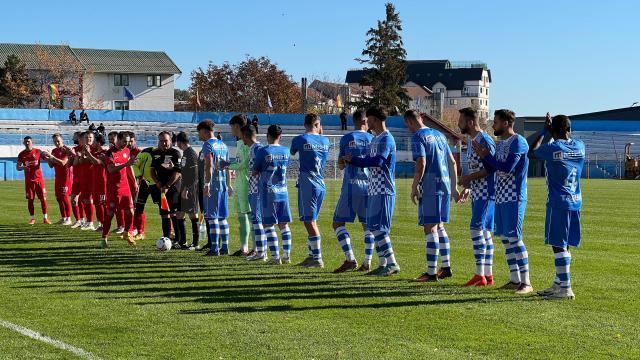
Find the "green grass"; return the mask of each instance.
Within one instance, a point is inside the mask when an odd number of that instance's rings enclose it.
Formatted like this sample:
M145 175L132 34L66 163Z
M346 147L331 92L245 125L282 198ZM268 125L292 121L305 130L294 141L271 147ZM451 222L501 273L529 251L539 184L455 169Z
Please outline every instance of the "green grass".
M572 276L577 299L572 302L548 302L533 296L518 296L492 288L477 289L460 287L473 274L474 262L468 233L469 205L454 205L448 231L452 241L453 279L435 284L418 284L409 282L425 268L424 241L421 229L416 225L416 210L408 199L408 182L400 181L392 239L403 272L394 278L374 279L355 273L335 275L329 272L344 260L330 225L339 183L331 183L321 222L326 270L307 270L291 266L269 267L229 257L205 258L198 253L174 251L163 253L155 251L153 243L160 234L157 216L149 215L148 240L133 249L114 239L108 251L97 249L98 235L52 226L28 226L22 182L0 182L0 318L15 323L109 359L151 358L156 359L236 359L241 358L314 359L594 358L640 358L640 291L638 287L640 196L640 182L593 180L583 182L583 246L573 252ZM530 197L525 224L525 238L530 258L532 281L535 288L548 287L554 276L552 251L543 244L545 185L541 178L530 180ZM0 327L0 359L50 359L73 358L71 354ZM306 252L306 238L301 222L293 223L293 262L301 260ZM499 285L508 279L502 245L496 242L495 272ZM357 255L362 258L361 228L350 226ZM52 220L57 220L57 205L51 204ZM232 218L232 245L237 230ZM149 206L149 214L157 212Z

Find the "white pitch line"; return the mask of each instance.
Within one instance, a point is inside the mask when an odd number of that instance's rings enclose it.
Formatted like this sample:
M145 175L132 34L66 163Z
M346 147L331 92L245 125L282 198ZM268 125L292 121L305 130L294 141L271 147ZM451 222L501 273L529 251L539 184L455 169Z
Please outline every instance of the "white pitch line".
M51 338L32 330L16 324L6 321L0 319L0 326L4 327L36 340L38 340L63 350L65 350L85 359L100 360L100 358L89 352L82 349Z

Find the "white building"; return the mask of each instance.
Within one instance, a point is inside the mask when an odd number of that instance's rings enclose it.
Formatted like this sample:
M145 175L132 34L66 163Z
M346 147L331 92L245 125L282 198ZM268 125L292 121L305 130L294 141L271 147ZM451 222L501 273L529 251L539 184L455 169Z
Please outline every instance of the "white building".
M166 53L158 51L117 50L72 48L66 45L14 44L0 44L0 63L4 63L5 59L12 54L17 56L24 62L29 73L42 82L42 74L51 73L50 69L57 66L63 66L74 70L65 76L64 84L59 85L64 108L79 107L80 102L85 109L128 110L151 110L174 111L174 85L176 77L182 73ZM33 104L34 107L48 107L48 97L44 97ZM133 95L133 100L125 95L125 88ZM46 81L59 82L53 75ZM77 72L77 75L69 75Z
M491 73L487 66L481 62L463 63L453 63L448 60L418 60L416 61L407 61L407 83L404 88L419 87L431 91L432 95L427 97L429 103L425 105L421 99L419 103L412 95L412 100L417 103L409 104L420 108L430 108L429 114L441 119L444 109L460 109L466 107L474 107L482 118L488 118L490 105L489 101L490 93ZM365 74L366 70L351 70L347 72L346 82L351 85L358 85Z

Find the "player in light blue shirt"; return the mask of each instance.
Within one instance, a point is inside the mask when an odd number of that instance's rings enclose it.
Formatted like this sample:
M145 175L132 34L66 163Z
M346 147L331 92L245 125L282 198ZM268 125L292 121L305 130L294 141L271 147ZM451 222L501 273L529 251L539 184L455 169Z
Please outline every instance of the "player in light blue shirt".
M366 229L366 215L368 195L369 171L365 168L359 168L340 161L338 167L344 171L341 192L334 214L333 227L341 247L347 260L338 268L333 273L340 273L356 269L360 271L370 271L371 259L373 254L374 240L373 233ZM369 146L374 136L369 134L364 111L358 110L352 115L355 130L346 134L340 140L339 158L349 154L355 157L361 157L367 155ZM353 223L357 217L363 227L365 238L365 256L363 264L359 268L351 245L350 235L345 226L345 223Z
M420 282L433 282L452 276L450 265L450 248L448 236L443 224L449 222L450 199L459 200L459 193L457 189L457 175L456 162L449 147L448 140L440 131L426 127L423 122L420 114L414 110L408 110L404 115L404 121L407 128L413 133L412 140L412 150L413 158L416 163L412 187L411 196L413 203L418 205L418 223L423 226L426 244L427 271L414 280ZM442 256L442 268L437 272L438 255Z
M241 129L243 142L249 147L249 185L248 194L251 211L251 216L254 239L254 248L247 257L247 261L266 261L266 234L262 222L259 185L260 173L253 173L253 169L258 151L264 146L256 141L256 131L254 125L246 125Z
M369 147L369 155L362 157L355 157L349 153L340 158L340 162L362 168L369 168L369 182L366 218L367 229L373 233L377 252L379 259L379 267L367 273L368 275L389 276L400 272L400 268L396 261L391 241L389 236L395 204L396 189L395 184L396 145L393 137L386 127L385 122L387 118L386 110L382 107L370 107L366 112L368 127L376 134Z
M495 284L492 272L494 246L491 234L494 226L495 196L495 172L490 173L485 169L480 157L476 154L471 143L475 141L487 148L490 154L494 155L496 146L493 138L481 129L477 110L469 107L458 110L460 114L458 122L458 126L462 134L468 135L467 146L467 167L465 175L460 178L459 182L465 189L463 193L463 201L471 197L471 211L470 234L473 245L473 250L476 267L475 274L464 286L486 286Z
M296 186L298 190L298 203L299 219L303 221L308 234L308 244L309 252L307 258L298 265L310 268L320 268L324 267L321 248L321 236L317 224L317 219L322 206L326 191L323 175L323 171L328 157L330 146L328 138L322 135L322 129L319 116L309 112L304 119L305 133L294 138L290 148L291 155L299 154L299 161L300 167L298 180Z
M283 263L290 263L291 241L291 232L288 225L291 221L286 173L290 158L289 149L279 144L283 130L277 125L270 125L267 131L268 145L257 150L254 162L252 166L252 174L259 174L259 201L261 205L261 215L267 242L272 258L268 263L272 265L279 265ZM283 259L280 258L277 234L275 228L276 223L280 229L283 240Z
M228 216L228 195L233 191L229 183L230 175L229 170L224 170L217 165L222 161L229 162L229 157L228 148L222 141L215 138L214 133L214 123L210 120L204 120L198 124L197 129L200 139L204 142L202 148L202 153L205 160L203 196L204 210L205 217L209 225L209 239L211 243L211 249L204 255L209 256L228 255L228 242L229 238L227 218Z
M544 160L545 164L548 190L548 198L546 208L545 235L545 243L551 246L554 252L556 276L554 284L549 288L537 293L549 300L568 299L576 298L571 288L570 269L571 255L568 247L579 247L581 239L580 212L582 204L582 197L580 185L580 180L585 158L585 147L582 141L571 138L571 123L569 118L563 114L552 117L547 113L545 129L538 134L532 144L529 154L533 158ZM550 142L542 143L546 135L551 135Z
M527 185L528 159L527 155L529 147L525 138L515 133L512 126L515 122L515 114L512 110L503 109L495 111L493 125L494 133L501 140L497 143L495 154L491 154L488 147L477 142L472 143L473 149L482 160L483 164L488 171L496 173L496 186L495 233L501 237L510 271L510 281L501 288L514 290L518 294L526 294L533 291L529 277L528 254L522 238L523 221L527 202Z

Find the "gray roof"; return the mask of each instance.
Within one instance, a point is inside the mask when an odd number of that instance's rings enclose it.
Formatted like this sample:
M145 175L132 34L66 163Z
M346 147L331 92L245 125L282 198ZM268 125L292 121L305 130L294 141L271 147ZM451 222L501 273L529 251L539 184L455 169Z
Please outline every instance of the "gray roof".
M27 69L38 70L40 66L37 53L42 52L54 57L65 56L79 68L90 72L111 73L132 73L155 74L181 74L180 70L165 52L157 51L90 49L71 48L67 45L14 44L0 43L0 64L3 64L7 57L12 54L17 55L25 64Z
M154 51L121 50L89 49L73 48L72 50L77 56L79 60L89 72L128 73L170 74L181 74L180 70L164 51Z
M0 43L0 64L4 64L8 56L13 54L18 56L25 65L28 70L39 70L41 66L38 58L41 56L44 57L64 57L71 64L72 63L80 69L85 69L78 60L76 56L68 45L52 45Z

